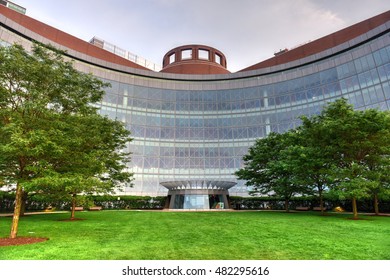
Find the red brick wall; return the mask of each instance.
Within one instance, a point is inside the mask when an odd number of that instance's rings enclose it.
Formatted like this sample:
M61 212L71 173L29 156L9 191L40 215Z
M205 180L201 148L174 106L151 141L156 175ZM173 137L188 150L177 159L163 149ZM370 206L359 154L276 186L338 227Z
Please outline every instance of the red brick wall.
M185 74L225 74L230 73L227 69L222 67L223 66L218 66L214 65L197 63L182 63L180 64L175 64L168 66L161 71L162 72L168 73Z

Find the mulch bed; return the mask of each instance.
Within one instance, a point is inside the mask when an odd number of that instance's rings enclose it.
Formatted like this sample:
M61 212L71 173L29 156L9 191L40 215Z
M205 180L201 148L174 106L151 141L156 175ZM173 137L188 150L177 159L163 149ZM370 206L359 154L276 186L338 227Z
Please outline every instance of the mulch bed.
M19 237L15 238L0 238L0 247L3 246L10 246L21 245L32 244L40 242L43 242L48 240L48 238L32 237Z

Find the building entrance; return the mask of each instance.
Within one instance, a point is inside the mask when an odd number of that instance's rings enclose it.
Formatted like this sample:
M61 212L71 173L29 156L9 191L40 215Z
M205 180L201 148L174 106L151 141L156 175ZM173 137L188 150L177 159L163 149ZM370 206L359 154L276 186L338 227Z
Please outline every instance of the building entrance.
M217 209L221 210L226 209L230 209L230 204L228 198L229 196L228 189L237 184L235 182L223 181L208 181L189 180L185 181L177 181L161 182L161 185L165 187L169 190L168 195L170 198L169 205L169 209L199 210L204 210Z

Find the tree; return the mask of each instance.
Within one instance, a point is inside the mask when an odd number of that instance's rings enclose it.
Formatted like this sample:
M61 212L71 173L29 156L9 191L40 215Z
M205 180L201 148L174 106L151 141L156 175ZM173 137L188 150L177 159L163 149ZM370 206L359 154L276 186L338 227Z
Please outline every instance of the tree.
M297 139L294 130L283 134L270 133L267 138L258 139L250 149L248 154L243 157L246 166L235 173L239 179L247 180L246 185L253 187L251 194L261 194L276 195L282 197L285 202L285 210L289 212L289 201L292 196L303 193L307 191L307 187L300 183L292 167L289 163L285 152L288 147L294 144Z
M89 74L83 74L74 69L71 61L65 61L62 53L48 46L34 45L28 53L21 45L16 45L0 48L0 180L9 185L15 185L16 191L15 207L10 235L14 239L17 235L23 192L63 192L78 187L77 193L91 190L92 186L104 185L112 187L117 181L130 181L131 174L123 171L126 154L117 149L124 148L124 143L131 140L121 124L98 115L95 104L101 100L104 93L103 88L106 84Z
M54 134L51 141L60 141L62 152L51 155L50 164L35 167L35 172L42 176L25 184L29 189L38 190L48 195L64 197L70 197L72 201L71 219L74 219L77 195L82 193L87 194L106 194L111 193L123 183L130 183L132 174L122 171L126 169L126 164L129 160L129 153L120 152L130 140L129 133L120 122L111 120L96 114L87 116L73 115L66 115L52 120L53 128L58 132L60 127L62 134L58 140Z
M318 195L321 212L324 216L324 205L323 198L325 191L331 187L332 183L332 178L329 171L334 161L333 155L333 151L327 142L322 141L327 135L327 131L320 129L314 120L318 117L309 118L305 116L301 116L302 124L297 130L297 138L296 145L289 147L286 152L288 155L294 172L302 184L315 189Z
M377 192L385 187L380 181L389 165L390 129L390 117L389 112L382 112L377 110L371 109L363 111L355 111L351 105L344 99L339 99L325 107L320 115L310 118L304 118L303 130L305 130L307 138L317 145L323 153L324 158L327 165L325 172L332 180L334 185L332 191L338 194L339 198L348 198L352 200L354 218L358 219L357 200L369 197L373 192Z
M372 197L373 195L373 199L374 209L375 215L379 215L379 202L380 198L387 199L389 199L390 195L390 164L386 164L377 166L370 170L372 171L371 179L373 175L376 183L377 184L372 184L370 190ZM387 157L386 161L389 160Z
M320 200L320 205L323 214L323 192L328 189L342 199L351 199L355 219L358 219L357 200L373 196L375 200L374 205L378 214L378 196L385 196L389 194L390 175L390 113L371 109L363 111L355 111L351 105L343 98L327 105L319 115L311 117L302 117L303 125L297 129L281 134L272 133L266 138L257 140L244 157L245 166L235 173L239 178L247 181L247 186L254 186L253 193L268 193L272 191L284 197L287 201L292 195L309 193L311 188L317 190Z
M366 130L369 130L369 135L368 137L369 145L366 145L367 154L364 160L366 177L366 180L370 182L369 187L369 192L373 198L374 202L374 211L376 215L379 215L379 197L386 197L390 195L390 114L387 112L382 112L375 110L368 110L362 113L365 121Z

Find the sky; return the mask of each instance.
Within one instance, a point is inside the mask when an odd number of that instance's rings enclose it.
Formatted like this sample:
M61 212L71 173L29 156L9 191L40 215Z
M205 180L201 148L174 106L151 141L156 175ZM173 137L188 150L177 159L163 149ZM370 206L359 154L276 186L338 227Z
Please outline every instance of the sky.
M27 9L26 15L59 29L83 40L88 41L95 36L153 62L161 65L163 56L171 49L185 44L199 44L211 46L223 52L227 59L227 67L232 73L248 67L273 56L274 52L285 48L289 49L319 38L384 12L390 9L390 0L227 0L93 0L70 0L64 1L42 0L11 0Z

